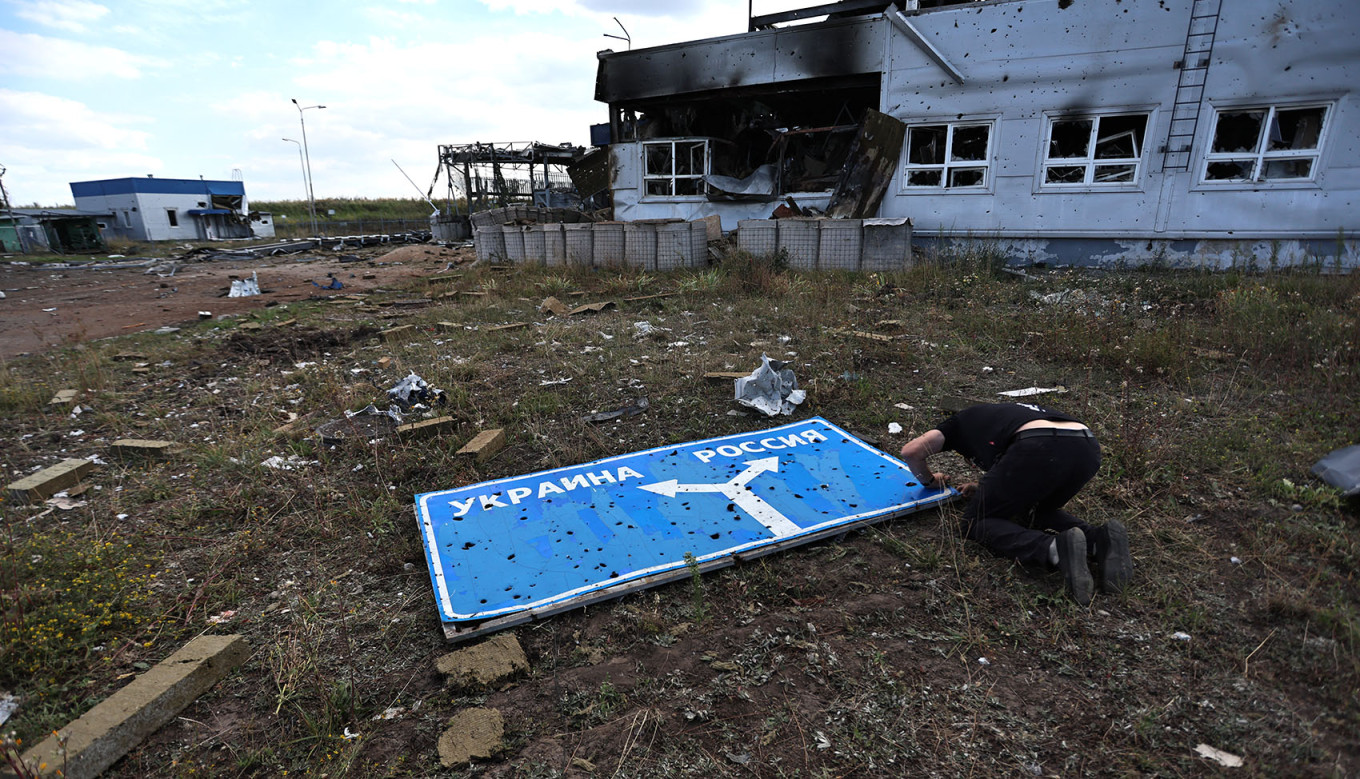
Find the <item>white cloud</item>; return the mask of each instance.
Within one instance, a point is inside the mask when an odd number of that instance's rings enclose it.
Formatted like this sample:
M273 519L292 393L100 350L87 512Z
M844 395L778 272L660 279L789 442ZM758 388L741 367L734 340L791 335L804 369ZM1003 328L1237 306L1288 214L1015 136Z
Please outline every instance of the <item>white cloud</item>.
M101 19L111 13L107 7L87 0L17 0L15 16L49 27L78 33L86 30L88 25Z
M17 202L36 202L52 205L72 202L67 183L80 180L161 171L161 160L146 153L150 134L128 126L149 121L144 117L100 113L77 101L41 93L0 89L0 136L5 138L5 164L10 168L5 184L12 188Z
M158 58L130 53L116 48L91 45L64 39L0 29L0 72L24 77L90 81L110 76L123 79L135 79L141 76L144 68L159 68L167 63Z

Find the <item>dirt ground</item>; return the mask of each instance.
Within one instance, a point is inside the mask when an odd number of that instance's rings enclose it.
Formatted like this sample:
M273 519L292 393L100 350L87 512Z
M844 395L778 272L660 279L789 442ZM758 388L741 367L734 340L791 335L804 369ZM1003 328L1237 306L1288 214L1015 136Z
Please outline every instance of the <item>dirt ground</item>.
M396 285L405 278L434 274L452 263L468 263L473 257L470 249L449 249L434 245L346 249L343 254L312 253L255 260L188 262L178 265L173 275L162 265L159 274L148 267L117 268L59 263L20 265L0 262L0 289L6 296L0 303L0 361L43 351L54 346L140 332L198 319L204 310L214 317L238 315L265 307L313 297L368 292ZM241 298L226 297L233 280L249 278L257 272L261 295ZM343 291L317 288L331 283L331 276L344 284ZM341 262L339 256L360 257L358 261Z

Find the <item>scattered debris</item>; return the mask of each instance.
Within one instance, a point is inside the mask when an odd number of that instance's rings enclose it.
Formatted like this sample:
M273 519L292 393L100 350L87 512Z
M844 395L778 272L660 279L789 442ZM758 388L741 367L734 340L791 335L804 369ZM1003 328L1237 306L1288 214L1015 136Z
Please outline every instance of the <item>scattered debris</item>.
M151 332L157 335L165 335L172 334L176 332L179 332L180 328L171 326L163 326Z
M1169 636L1174 640L1187 642L1191 640L1191 636L1189 634L1182 631L1178 631Z
M417 404L436 405L444 405L447 401L447 397L444 391L433 387L413 371L387 391L388 398L399 406L405 412L411 411Z
M286 457L276 455L266 459L259 464L263 467L280 470L293 470L312 465L319 464L319 460L307 460L297 455L290 455Z
M414 325L406 324L408 325L402 325L385 330L379 333L380 337L386 340L391 340L394 336L407 334L415 330ZM440 323L441 325L446 323Z
M703 378L709 380L717 381L722 380L734 380L746 377L749 373L740 372L714 371L704 373Z
M1360 445L1353 445L1333 451L1318 461L1312 468L1310 472L1328 484L1341 490L1346 497L1360 497Z
M549 296L539 305L539 311L544 314L561 317L570 314L571 310L554 296Z
M503 429L497 429L485 430L481 432L459 450L456 454L462 456L474 456L478 462L484 462L505 446L505 437Z
M771 360L767 355L761 354L762 365L749 375L735 380L735 400L740 404L757 410L769 416L792 414L794 407L805 400L806 392L797 388L797 379L787 362Z
M237 610L225 610L216 615L211 616L206 619L208 624L223 624L229 621L238 613Z
M19 697L9 693L0 693L0 725L2 725L18 710L20 701Z
M261 291L258 282L258 273L253 271L251 279L243 280L236 280L232 281L231 288L227 296L233 298L261 295Z
M647 397L641 397L629 404L613 410L589 414L581 418L583 422L598 424L622 418L631 418L647 411L650 405Z
M896 422L891 422L888 426L888 432L893 435L900 434L903 430L902 425Z
M615 306L615 302L610 301L596 303L584 304L568 311L568 315L574 315L592 313L600 313Z
M46 504L54 507L62 511L68 511L88 505L86 501L77 500L69 496L64 492L60 492L47 500Z
M1067 392L1067 388L1059 384L1059 386L1048 388L1044 388L1033 386L1027 388L1000 392L997 395L1015 398L1051 393L1063 394Z
M9 484L6 488L12 500L21 505L30 502L44 499L78 483L83 477L93 469L95 462L85 459L68 459L56 465L49 467Z
M64 389L58 391L48 402L48 406L68 406L74 403L74 402L80 391L73 389Z
M529 670L527 658L520 644L513 633L500 633L481 643L443 655L436 660L436 669L446 677L447 682L453 689L480 691L496 687L509 678Z
M212 314L211 311L203 310L198 311L198 316L200 320L208 320L212 318Z
M395 404L384 411L371 404L357 412L345 411L344 416L324 423L318 427L316 431L324 446L338 446L349 440L369 440L396 432L403 421L401 411Z
M524 328L528 324L524 322L513 322L506 324L494 326L485 328L485 332L495 332Z
M1225 767L1234 768L1243 766L1243 762L1242 758L1229 752L1223 751L1206 744L1201 743L1195 747L1195 752L1202 757L1209 759Z
M314 280L311 281L311 284L321 289L334 290L339 290L344 288L343 283L337 278L330 274L327 274L330 279L329 283L325 284L320 284Z
M551 379L547 379L540 381L539 386L557 386L566 384L572 381L572 377L563 377L565 378Z
M497 709L473 708L461 711L450 720L449 726L439 739L437 747L442 767L450 768L466 764L476 758L489 758L501 750L504 733L504 719Z

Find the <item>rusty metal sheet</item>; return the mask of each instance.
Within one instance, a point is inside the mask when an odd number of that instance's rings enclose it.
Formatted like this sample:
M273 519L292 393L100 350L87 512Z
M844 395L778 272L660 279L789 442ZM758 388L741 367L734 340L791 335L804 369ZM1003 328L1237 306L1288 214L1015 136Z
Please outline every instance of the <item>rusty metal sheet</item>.
M875 216L894 174L902 149L907 125L892 117L868 108L847 162L838 180L827 209L827 215L833 218L869 218Z

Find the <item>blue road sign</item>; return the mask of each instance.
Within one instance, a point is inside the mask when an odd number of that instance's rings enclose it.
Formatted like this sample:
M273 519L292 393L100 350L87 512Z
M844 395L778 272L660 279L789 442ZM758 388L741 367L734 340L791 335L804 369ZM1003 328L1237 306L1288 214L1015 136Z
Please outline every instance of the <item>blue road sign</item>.
M452 639L478 635L559 611L689 575L687 555L704 571L838 533L853 527L909 513L948 501L956 492L923 488L905 464L819 417L769 430L652 449L584 464L415 496L417 513L435 594L446 634Z

